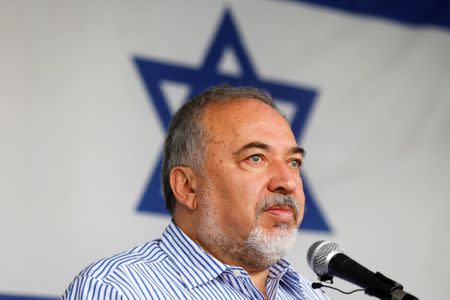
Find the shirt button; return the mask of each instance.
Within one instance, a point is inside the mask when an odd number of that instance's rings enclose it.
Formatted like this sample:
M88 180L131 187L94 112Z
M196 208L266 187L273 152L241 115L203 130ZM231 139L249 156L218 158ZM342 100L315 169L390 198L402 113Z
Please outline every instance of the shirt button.
M237 269L236 269L234 270L233 271L233 275L236 277L241 276L241 271Z

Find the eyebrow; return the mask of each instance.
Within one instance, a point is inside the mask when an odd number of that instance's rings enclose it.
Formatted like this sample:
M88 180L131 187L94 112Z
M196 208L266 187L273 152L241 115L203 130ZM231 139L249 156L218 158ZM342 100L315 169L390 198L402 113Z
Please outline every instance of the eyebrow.
M292 147L289 151L290 154L299 154L303 157L302 158L305 156L306 152L303 147L294 146L296 147Z
M247 144L238 149L237 151L233 152L233 155L237 156L244 151L249 149L256 148L266 151L270 151L271 147L267 144L259 142L251 142ZM303 148L296 146L289 148L288 154L300 154L303 158L306 152Z

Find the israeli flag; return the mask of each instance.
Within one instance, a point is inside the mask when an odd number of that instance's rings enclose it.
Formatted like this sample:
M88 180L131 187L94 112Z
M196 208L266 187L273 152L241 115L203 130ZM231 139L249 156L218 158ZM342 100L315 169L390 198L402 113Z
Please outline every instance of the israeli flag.
M302 275L314 281L315 276L306 263L307 248L318 239L336 240L344 251L374 271L379 271L403 284L406 290L422 299L447 299L445 280L450 264L443 256L450 251L449 222L450 196L450 4L444 0L390 1L330 1L326 0L284 1L127 1L78 1L74 3L44 0L38 3L21 1L0 3L0 150L0 299L57 299L80 270L91 262L159 237L170 219L165 210L159 180L162 145L170 117L191 96L209 86L223 82L258 86L270 91L288 118L299 142L307 151L304 172L305 191L307 198L305 217L296 243L287 257ZM362 293L349 296L326 290L332 300L363 299ZM349 290L355 287L337 279L334 286Z

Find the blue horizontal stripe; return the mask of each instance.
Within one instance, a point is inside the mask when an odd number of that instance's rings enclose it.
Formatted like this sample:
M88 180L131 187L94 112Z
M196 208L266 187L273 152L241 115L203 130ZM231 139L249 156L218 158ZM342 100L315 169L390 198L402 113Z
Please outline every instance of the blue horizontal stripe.
M448 29L450 29L450 1L446 0L399 0L395 1L389 0L291 0L289 1L308 3L316 5L324 6L344 11L350 13L382 18L410 25L432 25Z
M52 300L61 299L58 297L51 297L33 296L29 295L25 296L8 294L0 294L0 300Z

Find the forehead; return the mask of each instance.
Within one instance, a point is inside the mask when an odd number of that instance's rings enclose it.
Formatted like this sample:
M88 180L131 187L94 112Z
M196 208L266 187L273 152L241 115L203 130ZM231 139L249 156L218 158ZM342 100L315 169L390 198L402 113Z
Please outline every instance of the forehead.
M255 99L242 98L227 101L222 103L214 103L207 107L202 118L203 127L205 130L209 141L233 143L244 142L252 139L256 139L266 143L272 139L279 139L279 142L287 143L291 146L297 144L294 136L288 123L280 113L266 103Z

